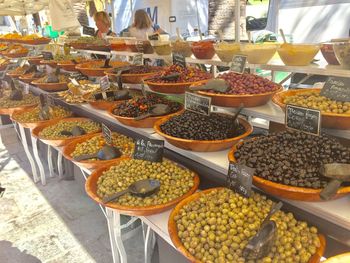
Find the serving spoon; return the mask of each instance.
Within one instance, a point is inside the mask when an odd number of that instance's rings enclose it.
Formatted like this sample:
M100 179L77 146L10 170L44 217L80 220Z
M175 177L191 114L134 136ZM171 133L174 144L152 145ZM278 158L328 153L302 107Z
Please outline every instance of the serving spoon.
M170 108L169 105L163 104L155 104L150 108L149 112L146 113L137 117L135 117L135 120L140 120L144 119L148 117L153 117L165 115L170 112Z
M76 161L82 161L84 160L96 158L100 160L109 160L117 158L121 156L123 156L122 155L121 151L117 148L113 146L108 145L104 145L98 152L91 154L85 154L78 156L73 159Z

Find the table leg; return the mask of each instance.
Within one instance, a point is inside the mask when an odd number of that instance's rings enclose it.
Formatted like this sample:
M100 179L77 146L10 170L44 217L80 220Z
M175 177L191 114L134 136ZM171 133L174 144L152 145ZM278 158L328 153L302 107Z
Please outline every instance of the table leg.
M32 136L31 135L32 141L32 145L34 156L40 172L41 181L42 185L46 185L46 178L44 168L39 155L38 150L38 144L37 146L38 141L36 137Z
M48 147L47 151L48 153L47 157L49 170L49 174L51 178L55 176L53 167L52 152L52 147L49 145L47 145Z
M63 177L63 162L62 164L63 156L62 154L59 150L58 152L57 163L58 171L58 175L61 180Z
M24 129L20 124L19 126L19 130L21 135L21 139L25 152L30 163L33 175L34 182L36 183L40 180L38 176L36 166L33 158L28 147L28 145Z
M120 260L118 250L114 236L114 230L113 232L114 225L113 210L109 208L106 207L107 222L108 226L110 241L112 253L113 261L113 263L120 263Z
M119 252L120 258L120 262L123 263L127 263L127 257L126 253L121 236L121 230L120 217L120 213L117 212L113 210L113 218L114 218L113 222L114 236L116 244L117 247Z
M146 224L142 222L144 238L144 247L145 263L151 263L151 261L156 240L154 231Z

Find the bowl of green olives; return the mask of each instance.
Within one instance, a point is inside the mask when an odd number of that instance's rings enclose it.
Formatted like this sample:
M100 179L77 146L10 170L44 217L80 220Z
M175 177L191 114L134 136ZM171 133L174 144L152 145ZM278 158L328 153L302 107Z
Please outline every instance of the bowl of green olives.
M5 97L0 98L0 115L10 115L16 110L28 109L36 106L39 102L39 98L30 93L31 94L24 94L22 100L11 100L9 96L10 96L10 92L9 91Z
M101 130L100 124L95 122L90 119L81 117L76 117L74 118L67 118L63 120L50 120L38 126L32 130L32 135L39 139L46 144L56 147L63 146L71 142L77 138L82 138L91 134L100 132ZM68 135L66 134L62 134L63 131L71 132L75 126L81 127L85 132L85 134L77 136Z
M341 129L345 130L350 129L350 102L343 102L332 100L320 95L321 89L311 88L312 89L289 90L276 93L271 100L283 110L285 111L286 107L286 104L289 104L309 108L320 110L322 116L321 123L323 128Z
M198 189L199 183L199 176L194 172L178 164L164 158L162 162L152 162L141 160L130 159L128 160L118 160L113 164L102 167L94 171L88 178L85 185L85 189L87 193L92 199L98 203L118 211L123 214L141 216L150 215L162 212L169 209L174 206L183 199L191 195ZM128 188L130 184L143 179L155 179L160 181L160 188L158 192L150 196L144 198L127 194L111 202L105 204L101 201L105 197Z
M243 251L249 241L259 230L260 225L274 203L266 197L255 192L249 198L245 198L227 188L213 188L204 191L198 192L181 201L171 213L168 222L168 231L174 246L188 259L192 262L202 263L217 262L227 262L248 263L259 262L266 263L271 262L318 263L323 255L326 244L324 236L318 233L317 227L311 227L305 222L299 221L294 218L293 214L279 211L271 218L277 224L277 235L274 243L267 256L256 261L245 259L243 255Z
M63 154L65 158L77 164L78 165L88 169L96 169L103 166L115 163L116 159L123 159L131 157L134 149L134 144L133 139L119 133L113 132L112 134L113 146L117 148L122 152L122 156L119 158L109 160L105 160L91 159L81 161L77 161L73 158L85 154L92 154L98 152L103 146L107 144L102 134L103 133L95 134L91 134L82 138L75 139L70 143L65 146L63 150Z
M18 123L25 128L33 129L39 125L48 121L49 120L41 120L39 116L40 108L41 107L35 106L37 107L25 108L27 109L16 110L12 113L11 118L14 121ZM72 112L60 106L54 106L50 108L50 120L58 120L72 116Z

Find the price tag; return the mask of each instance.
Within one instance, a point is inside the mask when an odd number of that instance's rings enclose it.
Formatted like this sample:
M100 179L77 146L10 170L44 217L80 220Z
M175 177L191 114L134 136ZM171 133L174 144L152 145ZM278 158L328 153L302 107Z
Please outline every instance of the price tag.
M143 54L141 53L137 53L137 54L133 56L133 60L132 64L135 65L143 65Z
M237 73L241 74L244 73L246 65L247 57L248 56L239 55L237 55L233 57L230 67L230 70Z
M226 181L229 188L245 197L250 197L251 193L252 183L252 176L253 178L254 169L251 168L244 165L239 164L231 162L230 161L228 170L227 179Z
M102 91L104 91L110 88L110 83L108 77L109 76L103 76L105 77L101 77L100 80L100 87Z
M144 160L154 162L162 162L164 150L164 141L162 140L148 139L137 139L135 143L135 146L133 158L136 159Z
M102 124L102 130L103 136L105 139L107 143L107 144L112 145L112 133L110 129L104 124Z
M318 110L311 109L297 106L289 105L290 104L286 105L285 122L286 127L292 129L302 131L309 134L318 135L320 134L321 112Z
M50 52L46 51L42 51L43 59L44 60L52 60L53 58L53 54Z
M83 34L93 36L95 36L95 29L91 27L85 26L83 26Z
M350 102L350 79L347 77L330 77L326 83L324 85L320 93L320 95L324 96L333 100L344 102Z
M186 68L186 61L185 57L181 54L177 53L173 53L173 63L174 65L178 65L184 68Z
M205 115L209 116L211 111L211 98L209 97L203 96L188 92L185 92L185 109L188 110Z

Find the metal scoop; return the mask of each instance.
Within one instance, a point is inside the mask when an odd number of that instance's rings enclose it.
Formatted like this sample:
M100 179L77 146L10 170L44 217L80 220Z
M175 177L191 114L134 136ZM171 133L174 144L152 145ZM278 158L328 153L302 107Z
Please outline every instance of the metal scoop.
M117 158L121 156L122 156L122 154L119 149L113 146L108 145L104 145L98 152L91 154L86 154L75 157L74 160L79 161L95 158L99 159L100 160L109 160Z
M327 185L320 193L320 196L322 200L330 200L337 192L343 182L350 181L350 164L336 163L333 163L329 164L324 164L324 165L320 172L324 176L332 179Z
M276 223L272 220L269 219L273 216L276 212L280 210L283 205L283 202L279 202L273 206L268 214L262 223L259 230L256 235L252 237L243 251L243 256L247 259L258 259L267 256L271 249L273 245L276 238L277 232L277 227Z
M39 118L41 120L49 120L51 116L50 109L50 108L46 100L46 97L42 94L40 94L39 97L40 101L40 105Z
M234 130L236 130L239 126L239 120L237 119L240 113L244 107L243 104L241 104L234 116L233 119L234 126Z
M124 190L103 198L102 203L107 203L114 200L127 193L131 193L132 194L143 198L151 195L157 192L160 188L160 183L158 180L150 179L145 179L143 180L137 181L131 184L128 188Z
M213 90L219 92L227 92L229 86L225 80L221 79L211 79L204 85L192 87L188 88L192 91L207 90Z
M152 117L165 115L170 112L170 108L169 105L163 104L154 104L150 109L148 113L141 115L135 118L135 120L140 120L144 119L148 117Z
M78 126L74 126L71 131L64 130L60 132L61 135L72 136L78 136L86 134L86 132L82 127Z

